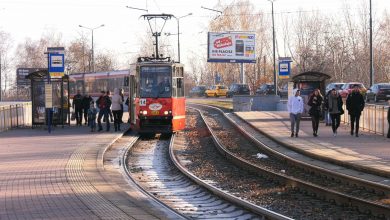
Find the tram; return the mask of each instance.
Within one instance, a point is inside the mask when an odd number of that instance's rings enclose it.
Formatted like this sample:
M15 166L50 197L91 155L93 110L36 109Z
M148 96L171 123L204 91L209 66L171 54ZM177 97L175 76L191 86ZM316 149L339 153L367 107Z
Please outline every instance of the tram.
M156 59L155 58L141 57L136 64L136 71L135 75L130 75L129 92L130 99L129 106L129 112L131 128L141 133L170 133L177 132L185 128L185 114L184 77L184 72L182 64L171 61L169 57Z

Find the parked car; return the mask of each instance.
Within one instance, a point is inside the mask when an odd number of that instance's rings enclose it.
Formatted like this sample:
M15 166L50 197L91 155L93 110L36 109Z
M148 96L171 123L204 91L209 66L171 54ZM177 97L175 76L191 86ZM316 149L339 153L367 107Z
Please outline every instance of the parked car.
M279 90L279 96L282 98L287 98L288 96L288 84L284 84Z
M201 97L205 95L205 92L207 87L202 85L200 86L196 86L192 88L189 92L189 97Z
M259 95L271 95L275 94L275 86L272 84L265 84L261 85L256 91L256 94Z
M336 83L331 83L327 85L325 90L326 94L330 91L330 90L335 89L338 91L340 91L345 84L346 83L334 82Z
M250 95L250 89L248 85L249 84L239 84L236 83L232 84L227 92L226 98L227 97L233 97L233 95Z
M374 102L378 102L380 100L385 100L385 101L390 99L390 83L380 83L376 84L373 84L370 89L367 90L366 97L366 102L369 102L370 100L374 100Z
M209 88L211 89L207 89L205 92L205 96L208 97L216 97L225 96L227 95L227 91L228 91L227 87L223 85L214 85Z
M352 91L353 89L356 85L358 86L360 90L364 97L367 90L362 83L356 82L349 82L351 83L347 83L341 88L343 89L339 91L342 98L346 98Z

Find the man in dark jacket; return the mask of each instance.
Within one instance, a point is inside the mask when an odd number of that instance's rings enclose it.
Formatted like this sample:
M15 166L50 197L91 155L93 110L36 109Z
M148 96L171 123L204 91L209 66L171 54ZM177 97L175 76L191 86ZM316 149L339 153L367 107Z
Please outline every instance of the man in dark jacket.
M76 124L80 126L82 125L83 105L82 99L83 99L82 95L80 94L80 90L77 90L77 93L73 98L72 106L75 112Z
M84 117L85 121L85 125L87 125L88 119L88 111L90 107L90 105L93 100L93 99L90 95L86 94L83 98L82 103L83 101Z
M348 95L346 102L346 107L349 113L350 117L351 131L351 135L353 135L354 133L354 126L355 128L355 133L356 137L358 137L360 115L364 108L365 104L363 96L360 92L359 87L355 85L351 94ZM356 121L356 126L355 124Z

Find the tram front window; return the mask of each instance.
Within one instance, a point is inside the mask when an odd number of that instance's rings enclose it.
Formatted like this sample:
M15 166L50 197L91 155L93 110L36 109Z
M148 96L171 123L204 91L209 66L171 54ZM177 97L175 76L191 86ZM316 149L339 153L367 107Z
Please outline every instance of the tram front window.
M171 75L171 68L166 66L167 67L155 67L145 66L141 67L140 76L140 98L166 98L171 97L172 90Z

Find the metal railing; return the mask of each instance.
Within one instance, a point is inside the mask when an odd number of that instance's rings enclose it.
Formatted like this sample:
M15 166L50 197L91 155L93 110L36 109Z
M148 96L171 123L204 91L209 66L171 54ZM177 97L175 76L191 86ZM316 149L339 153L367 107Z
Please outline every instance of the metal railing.
M32 125L32 106L30 102L26 102L24 103L1 103L0 108L0 132L8 130L13 128L24 127L28 127Z
M387 114L389 106L379 105L370 104L366 104L360 118L360 127L362 130L370 132L381 135L387 135L387 133L389 125L387 119ZM343 107L345 111L345 113L341 118L341 122L348 124L350 123L350 118L348 112L345 107L345 104Z

